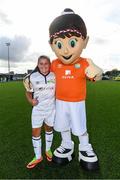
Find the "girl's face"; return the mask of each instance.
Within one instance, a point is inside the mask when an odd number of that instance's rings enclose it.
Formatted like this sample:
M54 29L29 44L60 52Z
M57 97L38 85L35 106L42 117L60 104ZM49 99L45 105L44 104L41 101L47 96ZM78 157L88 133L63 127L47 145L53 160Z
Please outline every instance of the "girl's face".
M82 51L86 46L88 39L88 37L84 40L80 37L73 36L69 38L68 37L62 38L58 38L54 39L52 44L51 47L52 49L55 53L58 58L65 64L70 64L75 62L79 57L82 52Z
M43 58L41 59L40 59L38 63L38 67L41 73L45 75L49 73L50 69L50 63L47 59Z

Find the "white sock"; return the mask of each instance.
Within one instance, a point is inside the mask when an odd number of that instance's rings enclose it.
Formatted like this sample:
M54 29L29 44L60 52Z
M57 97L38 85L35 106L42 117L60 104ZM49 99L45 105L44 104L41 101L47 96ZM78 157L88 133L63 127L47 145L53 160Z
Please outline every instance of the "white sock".
M32 141L35 155L37 159L40 159L41 157L41 136L37 137L32 136Z
M78 137L80 142L80 144L84 146L84 145L88 145L89 143L89 135L86 133L85 135L81 136Z
M46 151L47 151L51 148L53 139L53 131L49 131L51 132L45 132L46 146Z
M65 148L68 149L72 149L73 147L71 136L71 134L70 130L65 131L61 132L62 141L61 145Z

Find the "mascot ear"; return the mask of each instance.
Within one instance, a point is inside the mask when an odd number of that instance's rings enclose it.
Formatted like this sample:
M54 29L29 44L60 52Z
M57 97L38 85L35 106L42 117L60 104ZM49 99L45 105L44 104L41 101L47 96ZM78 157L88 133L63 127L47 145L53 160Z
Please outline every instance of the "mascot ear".
M88 35L84 41L84 47L83 48L85 49L89 40L89 36Z

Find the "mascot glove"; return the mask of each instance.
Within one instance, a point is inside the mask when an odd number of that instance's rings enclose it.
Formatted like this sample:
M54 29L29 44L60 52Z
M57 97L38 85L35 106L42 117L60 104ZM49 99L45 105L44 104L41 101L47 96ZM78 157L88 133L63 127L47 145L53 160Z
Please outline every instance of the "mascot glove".
M96 65L95 65L91 59L87 59L87 61L89 64L90 65L86 68L85 72L86 76L90 79L93 79L95 81L101 80L102 78L103 70Z

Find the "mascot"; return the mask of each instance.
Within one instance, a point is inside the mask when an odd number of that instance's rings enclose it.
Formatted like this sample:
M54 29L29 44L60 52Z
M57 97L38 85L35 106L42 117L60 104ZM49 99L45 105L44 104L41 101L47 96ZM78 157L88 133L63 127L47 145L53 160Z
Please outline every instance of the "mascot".
M99 67L95 65L91 59L81 57L81 53L86 47L89 38L87 35L87 31L86 26L83 20L79 15L75 14L73 10L66 8L61 15L54 19L49 28L49 35L50 37L49 42L52 49L57 57L52 63L51 70L55 73L56 79L56 115L54 127L55 131L61 132L61 136L62 140L61 145L54 151L53 158L54 162L62 165L66 164L72 160L74 156L74 143L71 138L71 133L78 137L80 143L79 146L79 155L78 159L82 167L87 170L95 170L99 168L98 158L93 149L91 144L89 142L89 136L87 132L86 121L86 110L85 106L86 92L86 78L92 81L96 81L102 79L102 71Z

